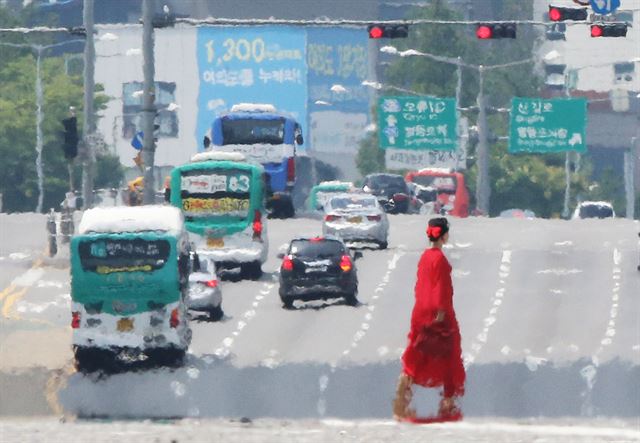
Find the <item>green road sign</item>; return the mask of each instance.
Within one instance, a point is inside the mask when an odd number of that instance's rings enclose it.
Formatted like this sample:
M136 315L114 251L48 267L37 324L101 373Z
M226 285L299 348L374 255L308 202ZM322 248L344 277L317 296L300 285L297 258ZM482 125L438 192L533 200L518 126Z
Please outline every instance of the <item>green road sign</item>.
M509 152L513 153L524 152L552 153L569 151L586 152L586 114L587 103L585 98L566 99L513 98L511 112Z
M393 148L415 150L430 150L455 151L457 147L456 127L457 123L455 98L419 97L380 97L378 105L378 126L380 145L382 149Z

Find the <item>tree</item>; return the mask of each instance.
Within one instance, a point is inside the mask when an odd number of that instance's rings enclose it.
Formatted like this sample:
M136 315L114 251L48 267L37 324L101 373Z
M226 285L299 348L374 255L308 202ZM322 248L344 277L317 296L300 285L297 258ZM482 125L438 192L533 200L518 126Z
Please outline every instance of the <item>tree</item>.
M37 177L35 164L36 158L35 144L36 138L36 125L35 64L34 57L26 50L21 55L10 60L0 69L0 156L4 159L0 166L0 191L3 195L3 208L7 211L32 211L36 206L38 194ZM68 171L62 148L62 128L61 120L67 116L69 106L75 106L80 114L82 111L83 91L81 78L65 75L64 64L62 58L42 58L42 80L44 92L43 121L42 125L43 137L44 208L58 207L68 189ZM113 159L100 156L98 162L107 161L110 165L111 176L103 178L103 185L118 186L122 178L122 168L115 165ZM96 97L96 109L103 107L107 97L98 93ZM80 165L74 165L75 184L80 182Z

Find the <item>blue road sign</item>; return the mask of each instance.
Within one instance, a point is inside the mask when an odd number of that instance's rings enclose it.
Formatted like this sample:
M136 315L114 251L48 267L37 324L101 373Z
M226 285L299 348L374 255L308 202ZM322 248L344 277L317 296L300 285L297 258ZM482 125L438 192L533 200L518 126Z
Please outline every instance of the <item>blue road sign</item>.
M620 0L590 0L591 7L595 13L603 15L610 14L620 7Z
M136 133L131 142L131 146L135 149L137 150L141 150L143 146L143 141L144 135L143 131L140 131Z

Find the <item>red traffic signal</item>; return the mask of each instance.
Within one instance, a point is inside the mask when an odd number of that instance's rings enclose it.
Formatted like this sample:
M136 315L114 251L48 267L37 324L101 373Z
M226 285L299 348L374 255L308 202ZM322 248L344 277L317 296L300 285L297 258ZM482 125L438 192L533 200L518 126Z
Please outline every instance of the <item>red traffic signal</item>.
M512 38L516 38L516 23L501 23L499 24L479 24L476 29L476 35L478 39L491 39Z
M369 33L369 38L378 39L383 37L384 31L382 27L378 26L370 26L368 31Z
M582 21L586 20L588 15L587 8L574 8L551 6L550 4L548 16L550 20L556 22L568 20L578 21Z
M624 23L601 23L591 25L590 30L590 35L595 38L602 37L626 37L627 31L627 25Z
M478 39L491 39L493 35L493 30L490 26L486 25L479 25L476 30L476 34Z
M368 26L368 30L369 38L373 39L388 38L404 38L408 37L408 25L387 25L377 24Z

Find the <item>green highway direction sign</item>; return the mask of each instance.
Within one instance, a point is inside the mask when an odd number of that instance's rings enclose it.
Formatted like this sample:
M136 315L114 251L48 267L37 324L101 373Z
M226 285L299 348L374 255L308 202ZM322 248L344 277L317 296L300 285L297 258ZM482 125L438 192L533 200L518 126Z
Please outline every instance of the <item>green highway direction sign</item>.
M379 142L382 149L393 148L411 150L426 150L455 151L457 147L456 124L457 126L456 103L454 98L418 97L380 97L378 104L378 120Z
M586 152L586 137L587 103L585 98L558 99L513 98L512 103L510 124L509 153L535 152L540 153L553 153L569 151Z

